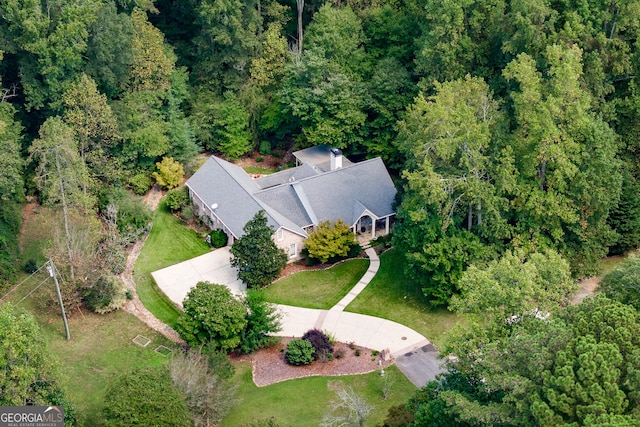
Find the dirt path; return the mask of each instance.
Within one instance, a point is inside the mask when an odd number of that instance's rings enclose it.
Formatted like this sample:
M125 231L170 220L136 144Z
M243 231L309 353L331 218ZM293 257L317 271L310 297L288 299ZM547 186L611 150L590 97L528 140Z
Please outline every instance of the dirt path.
M581 302L588 296L593 296L598 287L601 278L600 276L596 276L581 280L578 284L580 289L573 296L571 299L571 304L577 304Z
M143 304L137 295L135 282L133 278L133 268L138 257L146 240L146 236L144 240L136 242L128 254L125 270L120 277L134 297L125 304L124 309L138 318L151 328L157 331L175 343L184 346L184 342L180 337L178 333L169 326L155 317ZM155 210L164 194L159 187L155 186L150 191L143 199L150 209Z

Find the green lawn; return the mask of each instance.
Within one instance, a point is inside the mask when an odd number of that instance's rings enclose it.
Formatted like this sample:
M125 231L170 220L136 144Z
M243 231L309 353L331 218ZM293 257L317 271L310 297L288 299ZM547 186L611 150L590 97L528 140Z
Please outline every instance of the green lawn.
M266 175L271 174L277 172L277 170L269 168L257 166L246 166L242 168L248 173L251 174L257 174Z
M298 272L275 282L265 289L265 295L269 302L316 309L329 309L342 299L355 285L367 270L369 263L368 259L349 260L325 270Z
M406 325L425 336L439 348L443 348L447 332L457 324L467 322L467 317L452 313L443 308L434 308L429 305L418 286L404 275L404 262L402 254L395 250L390 250L381 255L381 265L378 272L371 282L355 300L346 307L346 311L370 315L387 319Z
M136 283L138 295L145 306L158 318L169 325L174 326L179 315L179 311L157 286L150 274L154 271L192 258L210 252L210 247L203 239L199 238L194 230L189 228L169 212L164 201L162 201L155 213L152 229L134 267L134 279Z
M154 350L161 344L176 351L175 346L166 338L149 328L134 316L122 311L101 315L95 314L83 309L67 310L71 340L66 340L63 323L58 306L53 296L53 283L48 287L44 285L24 300L22 299L44 279L45 275L37 275L25 281L8 299L35 316L47 343L49 351L57 363L62 385L76 408L81 426L100 426L101 412L105 404L104 397L107 387L121 373L139 366L157 365L169 362L169 357L158 354ZM144 348L133 343L132 339L138 335L143 335L152 341Z
M256 387L252 380L251 364L246 363L236 364L236 375L234 380L239 386L239 401L223 421L222 426L238 426L252 422L273 418L279 426L317 426L327 412L330 402L335 399L335 389L350 386L370 404L376 407L366 422L367 426L381 425L387 415L388 407L404 404L416 389L395 366L385 369L385 374L392 382L391 391L387 400L382 399L383 379L378 372L363 375L331 377L313 377L291 380L264 387Z

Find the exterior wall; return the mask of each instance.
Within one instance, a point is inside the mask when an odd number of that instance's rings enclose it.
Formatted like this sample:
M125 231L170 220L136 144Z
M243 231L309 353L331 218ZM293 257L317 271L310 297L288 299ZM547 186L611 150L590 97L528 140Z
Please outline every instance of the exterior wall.
M205 205L198 195L196 194L189 188L189 195L194 207L194 214L200 218L211 229L221 229L227 234L228 238L227 245L230 245L234 243L234 239L233 235L219 219L216 215L212 214L211 208Z
M281 228L275 232L272 238L278 247L283 249L287 255L289 255L290 247L291 243L296 245L296 254L293 256L289 256L288 261L288 262L292 262L297 260L301 258L301 252L304 246L304 240L305 238L297 234L283 228ZM279 240L279 230L282 230L282 240Z

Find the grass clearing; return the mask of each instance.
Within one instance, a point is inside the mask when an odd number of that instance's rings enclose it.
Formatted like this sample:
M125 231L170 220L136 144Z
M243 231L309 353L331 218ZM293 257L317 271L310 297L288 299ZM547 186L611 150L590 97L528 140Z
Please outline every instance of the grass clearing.
M154 215L153 226L134 267L134 279L136 283L138 295L145 306L158 318L172 327L176 324L180 311L157 286L150 273L157 270L192 258L206 253L211 250L208 244L198 236L194 230L188 227L171 213L162 200Z
M223 421L222 426L234 427L252 422L273 418L278 425L287 426L305 426L318 425L328 409L330 402L336 398L335 390L350 386L370 404L375 406L375 410L367 420L366 425L382 425L389 407L404 404L416 389L395 366L385 369L385 380L378 371L362 375L327 377L313 377L291 380L262 387L257 387L252 380L251 364L245 362L236 364L236 374L233 381L239 386L238 395L241 399ZM382 393L384 381L392 381L390 394L387 400L383 400Z
M277 172L277 170L275 169L265 167L257 166L246 166L242 168L245 169L243 170L249 174L253 174L266 175L271 174Z
M403 255L397 251L392 249L380 255L381 264L378 272L371 282L355 300L346 307L346 311L370 315L387 319L403 324L413 329L426 337L439 348L444 348L447 332L458 324L466 324L469 320L468 316L460 315L450 312L444 308L435 308L430 305L422 293L421 288L404 275L404 264Z
M42 334L47 342L49 351L57 361L61 382L78 413L79 424L88 426L101 425L101 412L105 405L104 398L107 387L122 373L141 366L154 366L166 363L170 359L155 352L154 347L161 346L176 350L178 348L162 335L152 330L134 316L122 311L117 311L103 316L84 310L67 310L71 340L66 340L63 323L53 291L53 282L45 283L30 296L23 300L27 294L46 278L46 272L29 279L7 298L29 312L38 320ZM133 339L140 335L150 339L149 345L142 347L134 343Z
M355 259L346 261L325 270L305 271L293 274L275 282L265 289L265 295L268 302L317 309L329 309L341 300L353 287L365 273L369 265L368 259Z

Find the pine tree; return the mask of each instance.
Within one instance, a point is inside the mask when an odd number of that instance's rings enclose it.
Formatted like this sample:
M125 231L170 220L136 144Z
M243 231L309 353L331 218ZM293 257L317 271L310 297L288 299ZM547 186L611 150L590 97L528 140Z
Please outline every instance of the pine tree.
M238 278L244 282L248 288L264 287L273 281L280 273L286 264L287 256L285 252L276 246L271 237L274 231L272 227L268 225L264 211L260 211L243 227L244 235L231 246L231 266L238 268Z

